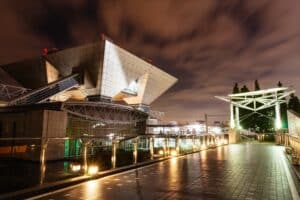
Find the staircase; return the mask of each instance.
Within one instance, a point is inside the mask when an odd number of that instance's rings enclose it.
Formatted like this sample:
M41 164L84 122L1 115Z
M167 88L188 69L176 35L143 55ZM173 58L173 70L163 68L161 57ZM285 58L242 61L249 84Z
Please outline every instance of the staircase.
M31 91L30 92L16 98L9 102L8 105L12 106L17 105L23 105L39 103L43 102L47 100L53 96L70 89L74 87L78 86L79 74L74 74L60 79L45 86Z

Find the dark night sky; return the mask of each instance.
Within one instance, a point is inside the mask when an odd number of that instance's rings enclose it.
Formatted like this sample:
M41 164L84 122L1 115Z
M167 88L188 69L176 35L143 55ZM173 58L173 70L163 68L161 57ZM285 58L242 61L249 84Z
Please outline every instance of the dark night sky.
M0 0L0 63L7 63L40 54L41 49L45 47L55 47L60 49L93 41L103 33L109 37L118 44L139 56L149 58L156 65L177 77L179 81L175 86L153 104L154 109L167 112L167 120L193 120L202 118L204 113L216 114L228 112L228 105L214 98L215 95L223 95L231 92L233 82L237 81L241 84L248 84L249 88L253 89L253 80L258 78L263 88L275 86L279 79L286 86L293 86L295 90L300 89L300 20L300 0L221 0L197 0L193 1L165 0L144 1L140 0L111 0L103 1L71 0L45 0L41 1L31 0L22 1L18 0Z

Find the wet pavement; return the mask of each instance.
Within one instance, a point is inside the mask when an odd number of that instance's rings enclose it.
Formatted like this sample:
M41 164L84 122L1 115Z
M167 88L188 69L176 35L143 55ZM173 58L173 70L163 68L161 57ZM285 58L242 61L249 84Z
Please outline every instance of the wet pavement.
M283 153L284 147L267 144L250 143L225 146L177 158L173 158L169 160L145 167L100 179L87 182L77 185L37 198L38 199L122 199L139 199L143 200L150 199L238 199L280 199L285 200L292 199L292 189L294 185L287 167L286 161Z

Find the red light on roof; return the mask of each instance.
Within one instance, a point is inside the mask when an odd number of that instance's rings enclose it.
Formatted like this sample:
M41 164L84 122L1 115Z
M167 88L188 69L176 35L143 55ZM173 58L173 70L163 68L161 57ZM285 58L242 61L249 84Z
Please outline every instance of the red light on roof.
M42 51L42 55L47 55L49 51L48 48L43 48Z

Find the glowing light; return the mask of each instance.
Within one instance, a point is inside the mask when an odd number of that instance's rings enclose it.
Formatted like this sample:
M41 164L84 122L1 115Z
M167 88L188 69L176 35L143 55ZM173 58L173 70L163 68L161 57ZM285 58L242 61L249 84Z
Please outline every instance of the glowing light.
M159 150L158 154L159 153L161 155L165 154L164 153L164 151L163 150Z
M88 169L88 173L89 175L93 175L97 173L98 171L98 166L97 166L91 165L93 166L89 166Z
M212 133L218 134L222 133L222 131L220 127L212 127L211 130Z
M75 172L77 172L81 170L81 165L77 164L71 164L70 166L72 171Z
M111 133L106 136L111 140L113 139L114 135L114 133Z
M171 156L173 157L177 156L177 154L176 150L172 150L170 153Z
M280 130L282 126L281 121L279 118L276 118L275 122L275 126L278 131L279 128Z
M206 145L204 144L202 144L201 147L201 149L206 149Z
M173 129L176 133L179 132L180 128L178 127L174 127Z

